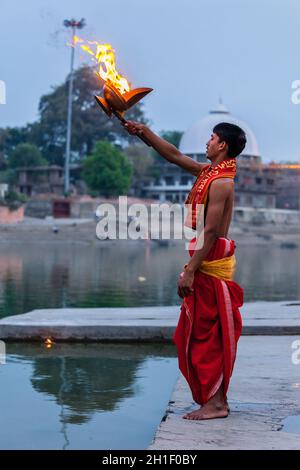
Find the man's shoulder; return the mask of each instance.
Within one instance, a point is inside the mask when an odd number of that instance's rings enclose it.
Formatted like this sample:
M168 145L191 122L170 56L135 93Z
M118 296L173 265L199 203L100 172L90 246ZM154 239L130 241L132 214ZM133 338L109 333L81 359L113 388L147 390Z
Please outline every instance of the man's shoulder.
M211 186L212 187L218 188L219 187L226 187L230 188L234 186L234 180L233 178L225 177L219 177L221 178L217 178L212 181Z
M197 175L196 175L198 179L201 176L203 176L203 173L210 168L210 164L199 163L198 165L199 170Z
M234 180L231 178L227 178L223 177L225 178L218 178L212 181L209 191L211 195L213 192L216 196L221 195L224 197L224 195L229 196L234 190Z

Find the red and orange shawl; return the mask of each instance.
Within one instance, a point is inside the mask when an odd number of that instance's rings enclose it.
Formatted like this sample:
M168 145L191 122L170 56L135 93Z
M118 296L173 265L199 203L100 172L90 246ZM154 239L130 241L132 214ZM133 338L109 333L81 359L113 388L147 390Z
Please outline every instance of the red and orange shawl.
M209 186L213 180L220 178L234 178L236 174L236 158L229 158L214 167L208 164L200 173L197 178L185 202L188 207L188 214L184 225L196 230L198 210L197 209L197 205L203 204L205 206L207 202Z

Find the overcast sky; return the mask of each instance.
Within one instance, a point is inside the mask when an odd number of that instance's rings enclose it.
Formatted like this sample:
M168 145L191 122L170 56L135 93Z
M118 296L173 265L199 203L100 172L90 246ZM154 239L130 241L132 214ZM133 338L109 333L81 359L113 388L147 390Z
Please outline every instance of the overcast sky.
M149 86L156 90L144 100L146 114L152 121L154 130L185 130L215 106L220 95L231 113L247 122L256 135L263 160L300 160L300 106L291 102L292 82L300 78L300 0L97 0L0 0L0 79L7 83L7 105L0 105L0 127L6 126L23 125L36 119L40 95L50 92L51 86L61 84L69 71L70 50L66 45L67 36L61 22L66 18L86 18L87 26L80 34L85 38L96 39L100 42L112 44L117 54L117 69L130 80L134 87ZM78 66L81 60L78 52L76 60Z

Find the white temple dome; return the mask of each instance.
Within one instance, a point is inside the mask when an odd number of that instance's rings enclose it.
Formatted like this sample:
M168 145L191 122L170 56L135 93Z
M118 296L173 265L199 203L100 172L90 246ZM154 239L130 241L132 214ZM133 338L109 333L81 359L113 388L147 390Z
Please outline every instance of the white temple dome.
M247 143L245 148L241 155L253 156L258 157L260 156L256 139L254 134L247 124L238 118L233 117L221 101L216 109L211 111L208 115L198 121L184 133L181 139L179 148L182 153L189 155L202 154L206 154L206 146L215 125L221 122L227 122L238 125L240 127L245 131L247 139Z

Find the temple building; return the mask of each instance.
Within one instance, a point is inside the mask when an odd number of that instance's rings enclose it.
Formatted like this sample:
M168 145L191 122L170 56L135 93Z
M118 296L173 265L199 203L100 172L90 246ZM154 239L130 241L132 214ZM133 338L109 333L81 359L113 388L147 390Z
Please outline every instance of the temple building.
M245 131L247 138L247 144L242 154L237 158L238 172L236 179L235 194L235 206L262 208L276 208L276 196L274 176L270 173L266 174L263 170L263 166L256 139L254 133L246 123L232 115L222 103L221 101L218 106L204 117L198 121L183 134L179 148L181 152L199 162L208 163L206 156L206 144L210 137L213 129L215 125L221 122L227 122L235 124L239 126ZM147 183L143 190L143 196L159 200L160 202L169 201L175 203L184 203L187 195L196 177L162 159L158 164L160 176Z

